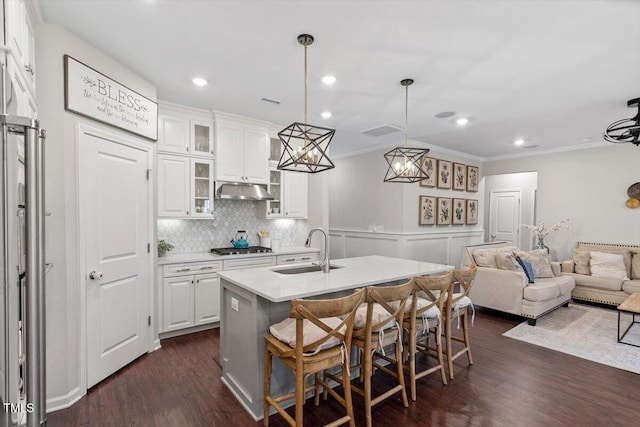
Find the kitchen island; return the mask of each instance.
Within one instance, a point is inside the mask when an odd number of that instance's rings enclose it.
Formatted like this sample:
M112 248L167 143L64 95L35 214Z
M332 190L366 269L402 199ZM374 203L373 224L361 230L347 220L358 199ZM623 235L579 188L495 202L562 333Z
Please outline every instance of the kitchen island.
M316 272L289 274L288 269L299 269L300 263L294 267L281 266L221 272L221 322L220 355L223 381L252 416L257 420L261 419L263 410L264 338L271 325L288 317L290 300L300 298L335 298L349 294L356 288L373 285L402 283L413 276L436 275L451 270L452 266L380 256L367 256L332 260L331 265L335 267L330 273ZM278 362L274 361L271 386L271 394L278 395L294 389L294 377L290 370Z

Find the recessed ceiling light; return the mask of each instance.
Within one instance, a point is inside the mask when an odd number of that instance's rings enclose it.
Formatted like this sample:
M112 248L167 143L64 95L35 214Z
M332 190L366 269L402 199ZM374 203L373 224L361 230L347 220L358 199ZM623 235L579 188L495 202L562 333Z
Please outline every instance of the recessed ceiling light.
M192 81L195 85L200 86L204 86L209 82L203 78L193 78Z
M456 120L456 122L459 126L463 126L467 124L469 120L466 118L460 118Z
M435 115L436 118L446 118L451 117L456 114L454 113L456 112L446 111L445 112L441 112Z
M332 75L327 75L321 78L322 82L326 85L331 85L335 83L336 81L336 77Z
M520 146L524 144L525 141L522 139L518 139L514 141L514 145Z
M328 111L325 111L321 113L321 117L325 119L327 119L331 117L332 115L332 113Z

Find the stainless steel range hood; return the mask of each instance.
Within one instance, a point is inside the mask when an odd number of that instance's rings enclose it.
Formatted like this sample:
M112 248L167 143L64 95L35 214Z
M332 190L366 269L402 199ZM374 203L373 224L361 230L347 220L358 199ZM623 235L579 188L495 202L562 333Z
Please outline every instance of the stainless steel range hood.
M216 192L216 198L221 199L246 200L273 200L273 196L268 192L264 186L255 184L237 183L230 183L224 182L218 184Z

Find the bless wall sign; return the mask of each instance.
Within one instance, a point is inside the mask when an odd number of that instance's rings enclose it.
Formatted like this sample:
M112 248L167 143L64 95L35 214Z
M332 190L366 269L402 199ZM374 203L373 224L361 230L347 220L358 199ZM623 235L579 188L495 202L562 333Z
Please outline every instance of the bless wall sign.
M65 109L104 123L117 127L155 141L157 140L157 107L156 103L69 56L65 54L64 59L65 81Z

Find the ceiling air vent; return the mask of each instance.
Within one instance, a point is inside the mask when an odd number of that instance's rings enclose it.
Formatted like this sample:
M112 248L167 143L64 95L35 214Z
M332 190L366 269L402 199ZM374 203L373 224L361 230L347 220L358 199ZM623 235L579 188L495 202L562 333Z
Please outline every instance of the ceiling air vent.
M374 137L378 137L392 133L402 131L402 129L398 127L391 125L386 124L359 132L361 133L370 136Z

